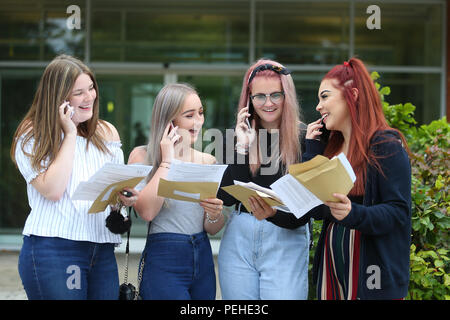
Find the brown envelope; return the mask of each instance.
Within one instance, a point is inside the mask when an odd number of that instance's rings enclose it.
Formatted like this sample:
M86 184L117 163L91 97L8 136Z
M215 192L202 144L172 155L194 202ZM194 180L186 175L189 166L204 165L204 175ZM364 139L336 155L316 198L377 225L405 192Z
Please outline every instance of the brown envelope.
M157 195L162 197L169 198L177 200L193 202L200 202L203 200L211 198L216 198L217 191L220 183L214 182L190 182L170 181L160 178Z
M298 181L323 202L328 201L337 201L339 200L331 195L334 193L339 193L347 195L354 185L346 170L339 159L335 158L331 160L325 157L318 155L309 161L300 164L296 164L289 167L289 173L293 175Z
M230 185L221 188L224 190L242 203L245 207L248 212L251 212L251 208L248 199L253 196L253 197L257 195L261 197L265 202L271 206L283 206L283 203L273 198L265 193L255 190L239 185Z
M303 163L299 163L290 165L288 169L289 173L295 177L297 175L312 169L330 161L328 158L320 155L317 155L312 159L308 161Z
M113 205L117 203L119 199L117 193L121 191L125 188L133 188L141 182L145 177L137 177L111 184L100 194L89 209L88 213L95 213L102 212L106 209L108 205ZM108 192L108 196L107 199L102 201L102 200Z

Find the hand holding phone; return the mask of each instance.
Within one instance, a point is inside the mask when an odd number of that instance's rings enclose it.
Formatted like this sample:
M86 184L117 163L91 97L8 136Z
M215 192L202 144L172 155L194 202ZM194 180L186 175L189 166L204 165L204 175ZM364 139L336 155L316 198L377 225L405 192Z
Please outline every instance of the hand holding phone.
M323 126L318 130L322 133L319 137L320 141L325 144L327 144L331 131L326 128L326 123L325 125L324 120L326 116L324 116L323 118L322 116L320 123Z
M74 113L74 108L68 104L70 102L66 101L64 102L67 103L67 104L64 110L64 114L69 111L70 113L70 118L72 119L73 116L75 112Z
M252 125L255 126L255 121L250 119L253 117L251 115L249 105L248 107L242 108L239 112L237 116L237 121L235 131L237 140L237 144L243 145L247 147L252 144L256 137L255 131Z

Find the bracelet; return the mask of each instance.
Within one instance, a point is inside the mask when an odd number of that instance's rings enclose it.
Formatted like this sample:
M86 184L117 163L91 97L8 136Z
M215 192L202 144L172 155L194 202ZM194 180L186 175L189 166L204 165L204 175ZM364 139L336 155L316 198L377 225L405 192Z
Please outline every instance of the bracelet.
M249 145L247 144L240 143L236 143L235 149L238 153L247 155L249 151Z
M213 224L219 221L220 217L220 215L215 219L211 219L211 216L210 218L209 213L206 213L206 218L207 222Z
M160 163L159 167L166 168L166 169L170 169L170 167L169 166L165 166L161 164Z
M169 165L171 164L171 162L163 161L161 161L161 163L165 163Z

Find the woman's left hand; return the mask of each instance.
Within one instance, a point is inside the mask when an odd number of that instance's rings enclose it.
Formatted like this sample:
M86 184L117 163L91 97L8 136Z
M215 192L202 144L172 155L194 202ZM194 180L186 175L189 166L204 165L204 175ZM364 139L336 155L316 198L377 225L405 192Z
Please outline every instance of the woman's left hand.
M345 195L337 193L334 193L333 196L338 199L339 199L339 202L331 202L329 201L325 202L325 206L326 204L330 209L331 213L335 219L339 221L343 220L348 215L352 208L351 202L349 198Z
M217 198L210 198L212 199L207 199L202 201L199 203L203 208L206 213L207 213L211 220L215 220L219 218L222 213L223 207L223 201Z
M137 200L140 192L133 188L125 188L121 191L127 191L132 193L133 194L129 197L124 196L121 192L118 193L120 200L124 206L131 207L129 206L134 206Z
M258 196L254 196L256 197L250 197L249 200L250 205L252 212L256 219L261 220L274 216L277 210L273 208L268 204L260 197Z

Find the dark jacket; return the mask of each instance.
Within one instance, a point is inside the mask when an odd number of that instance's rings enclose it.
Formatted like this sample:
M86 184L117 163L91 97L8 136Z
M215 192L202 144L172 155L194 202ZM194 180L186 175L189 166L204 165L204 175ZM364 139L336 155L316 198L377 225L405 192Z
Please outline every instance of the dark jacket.
M411 230L411 169L409 159L398 135L395 131L383 131L375 134L371 141L371 147L378 160L384 175L372 166L368 166L363 205L352 203L352 208L347 217L340 221L333 218L328 207L324 205L314 208L306 216L324 220L321 234L316 249L313 267L313 280L317 283L319 264L322 259L325 233L330 222L336 222L344 226L361 231L358 299L398 299L407 297L409 277ZM315 140L307 140L304 159L307 160L323 152L325 146Z

